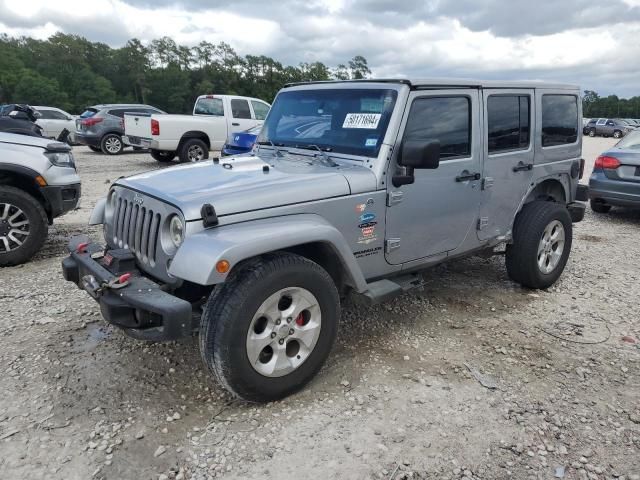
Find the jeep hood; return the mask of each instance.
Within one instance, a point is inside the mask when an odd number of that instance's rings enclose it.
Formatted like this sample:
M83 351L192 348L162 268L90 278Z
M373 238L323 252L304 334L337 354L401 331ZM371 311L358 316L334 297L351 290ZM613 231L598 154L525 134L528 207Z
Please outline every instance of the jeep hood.
M207 161L149 172L118 180L116 184L147 194L174 205L180 209L187 221L200 219L202 205L206 203L213 205L218 216L233 214L319 200L375 190L376 186L376 177L368 168L339 163L335 166L326 166L318 160L312 161L309 156L287 154L283 157L247 155L222 158L217 164L212 161Z

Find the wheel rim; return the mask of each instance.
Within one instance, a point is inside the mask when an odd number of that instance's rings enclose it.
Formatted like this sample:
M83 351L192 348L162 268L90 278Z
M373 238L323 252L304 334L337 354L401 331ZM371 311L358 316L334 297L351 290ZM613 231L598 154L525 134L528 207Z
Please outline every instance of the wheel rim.
M555 220L548 224L544 231L541 239L539 243L537 260L540 271L545 274L549 274L556 268L559 263L563 253L565 245L565 232L563 224L559 220Z
M116 137L108 137L105 142L105 146L106 150L110 153L117 153L119 152L121 148L121 144L120 140Z
M620 137L620 133L618 132L614 132L614 138L618 138Z
M188 148L187 154L189 161L194 162L201 161L204 157L204 151L201 146L197 145L193 145Z
M16 250L22 246L30 233L30 225L27 215L18 207L12 204L6 203L0 203L0 253L7 253Z
M305 288L292 287L280 290L267 298L259 307L251 322L247 333L246 346L247 358L254 369L263 376L270 377L281 377L292 372L301 366L309 357L313 351L319 338L321 329L321 311L317 298Z

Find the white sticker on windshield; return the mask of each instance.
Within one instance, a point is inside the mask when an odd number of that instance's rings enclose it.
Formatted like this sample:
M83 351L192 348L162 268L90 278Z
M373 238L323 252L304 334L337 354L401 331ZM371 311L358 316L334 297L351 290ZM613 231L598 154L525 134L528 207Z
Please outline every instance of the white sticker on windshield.
M377 144L377 138L368 138L367 140L366 138L365 145L367 147L375 147Z
M348 113L345 118L342 128L370 129L376 129L380 120L381 114L363 113Z

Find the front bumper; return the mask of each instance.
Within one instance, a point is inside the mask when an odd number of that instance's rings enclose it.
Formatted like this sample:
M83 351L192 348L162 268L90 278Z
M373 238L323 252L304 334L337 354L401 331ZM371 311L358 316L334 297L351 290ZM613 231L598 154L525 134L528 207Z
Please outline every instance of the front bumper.
M594 171L590 178L589 185L589 198L592 200L601 201L607 205L640 208L640 183L628 181L609 179L603 171Z
M84 290L99 303L102 314L106 321L125 330L131 336L142 340L161 341L175 340L190 335L194 332L192 307L189 302L164 291L161 286L143 275L135 266L135 257L128 249L110 250L106 251L100 244L88 243L88 237L80 236L71 239L68 246L69 256L63 260L62 265L64 279L75 283L80 289ZM120 284L117 280L125 273L131 273L131 278Z
M45 198L50 209L51 218L56 218L78 207L80 202L81 194L81 183L66 185L51 185L41 188L41 192Z

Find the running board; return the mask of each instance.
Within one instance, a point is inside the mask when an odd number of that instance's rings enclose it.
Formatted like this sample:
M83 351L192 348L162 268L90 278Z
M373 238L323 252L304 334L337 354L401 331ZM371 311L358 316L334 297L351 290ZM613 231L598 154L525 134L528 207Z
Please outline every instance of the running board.
M384 279L372 282L368 284L368 288L364 293L356 295L362 300L369 305L382 303L392 299L405 292L412 289L421 287L425 284L421 274L414 273L400 276L389 279Z

